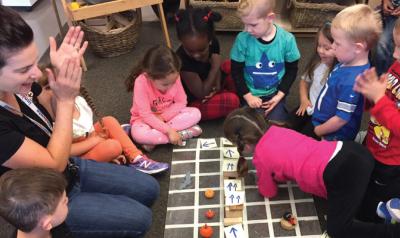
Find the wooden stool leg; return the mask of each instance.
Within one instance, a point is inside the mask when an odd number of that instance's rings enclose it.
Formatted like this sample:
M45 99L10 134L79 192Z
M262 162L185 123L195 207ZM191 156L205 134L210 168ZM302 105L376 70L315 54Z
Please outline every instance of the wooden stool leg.
M162 29L164 34L165 39L168 47L171 48L171 44L169 36L166 22L164 13L163 8L161 3L157 4L159 12L159 16L161 24Z

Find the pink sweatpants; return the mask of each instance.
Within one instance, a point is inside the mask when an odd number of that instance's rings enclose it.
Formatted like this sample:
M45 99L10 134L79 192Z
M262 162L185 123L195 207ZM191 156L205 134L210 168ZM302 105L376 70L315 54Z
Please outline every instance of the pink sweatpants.
M132 125L131 130L131 134L133 139L137 142L141 144L155 145L160 144L165 144L169 143L168 135L161 132L157 130L152 128L141 120L136 120ZM190 107L186 107L181 110L176 116L166 123L173 128L178 131L184 130L189 128L197 124L201 120L201 115L200 111L196 108Z

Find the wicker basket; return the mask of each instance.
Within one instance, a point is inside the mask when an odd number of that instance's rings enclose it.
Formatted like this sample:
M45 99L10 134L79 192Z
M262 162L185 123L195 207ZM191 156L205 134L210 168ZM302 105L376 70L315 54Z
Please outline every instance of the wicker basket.
M130 11L132 16L129 24L124 27L113 29L107 32L101 31L89 26L82 21L79 22L79 24L82 28L85 33L85 37L94 53L102 57L112 57L121 55L130 52L136 44L138 40L140 33L140 27L142 22L140 13L136 11Z
M214 11L219 12L222 16L222 20L215 23L215 29L218 31L243 31L243 24L237 14L237 8L240 2L222 2L210 1L194 0L190 0L190 5L196 8L201 8L208 7Z
M306 0L288 0L288 8L290 8L290 21L293 28L299 28L320 27L324 22L328 20L332 20L339 11L343 10L346 6L333 3L311 3ZM364 3L364 0L356 0L356 3Z

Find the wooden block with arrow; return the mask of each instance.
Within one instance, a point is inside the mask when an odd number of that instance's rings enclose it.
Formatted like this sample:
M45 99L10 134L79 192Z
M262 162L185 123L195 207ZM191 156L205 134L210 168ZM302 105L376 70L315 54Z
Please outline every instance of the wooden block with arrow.
M230 226L224 228L225 237L228 238L242 238L246 237L244 231L243 226L241 224L238 224Z
M223 177L228 179L229 178L235 178L239 177L238 171L237 169L238 163L238 159L224 159L222 165Z

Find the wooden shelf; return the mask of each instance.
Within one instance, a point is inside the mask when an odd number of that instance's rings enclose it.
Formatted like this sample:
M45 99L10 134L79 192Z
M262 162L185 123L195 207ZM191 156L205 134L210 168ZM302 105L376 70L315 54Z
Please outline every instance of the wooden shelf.
M101 3L94 5L90 5L82 6L81 8L72 10L69 5L67 7L69 11L70 16L73 21L77 21L85 19L90 18L121 12L126 10L139 8L151 5L162 4L163 0L115 0L109 2Z

